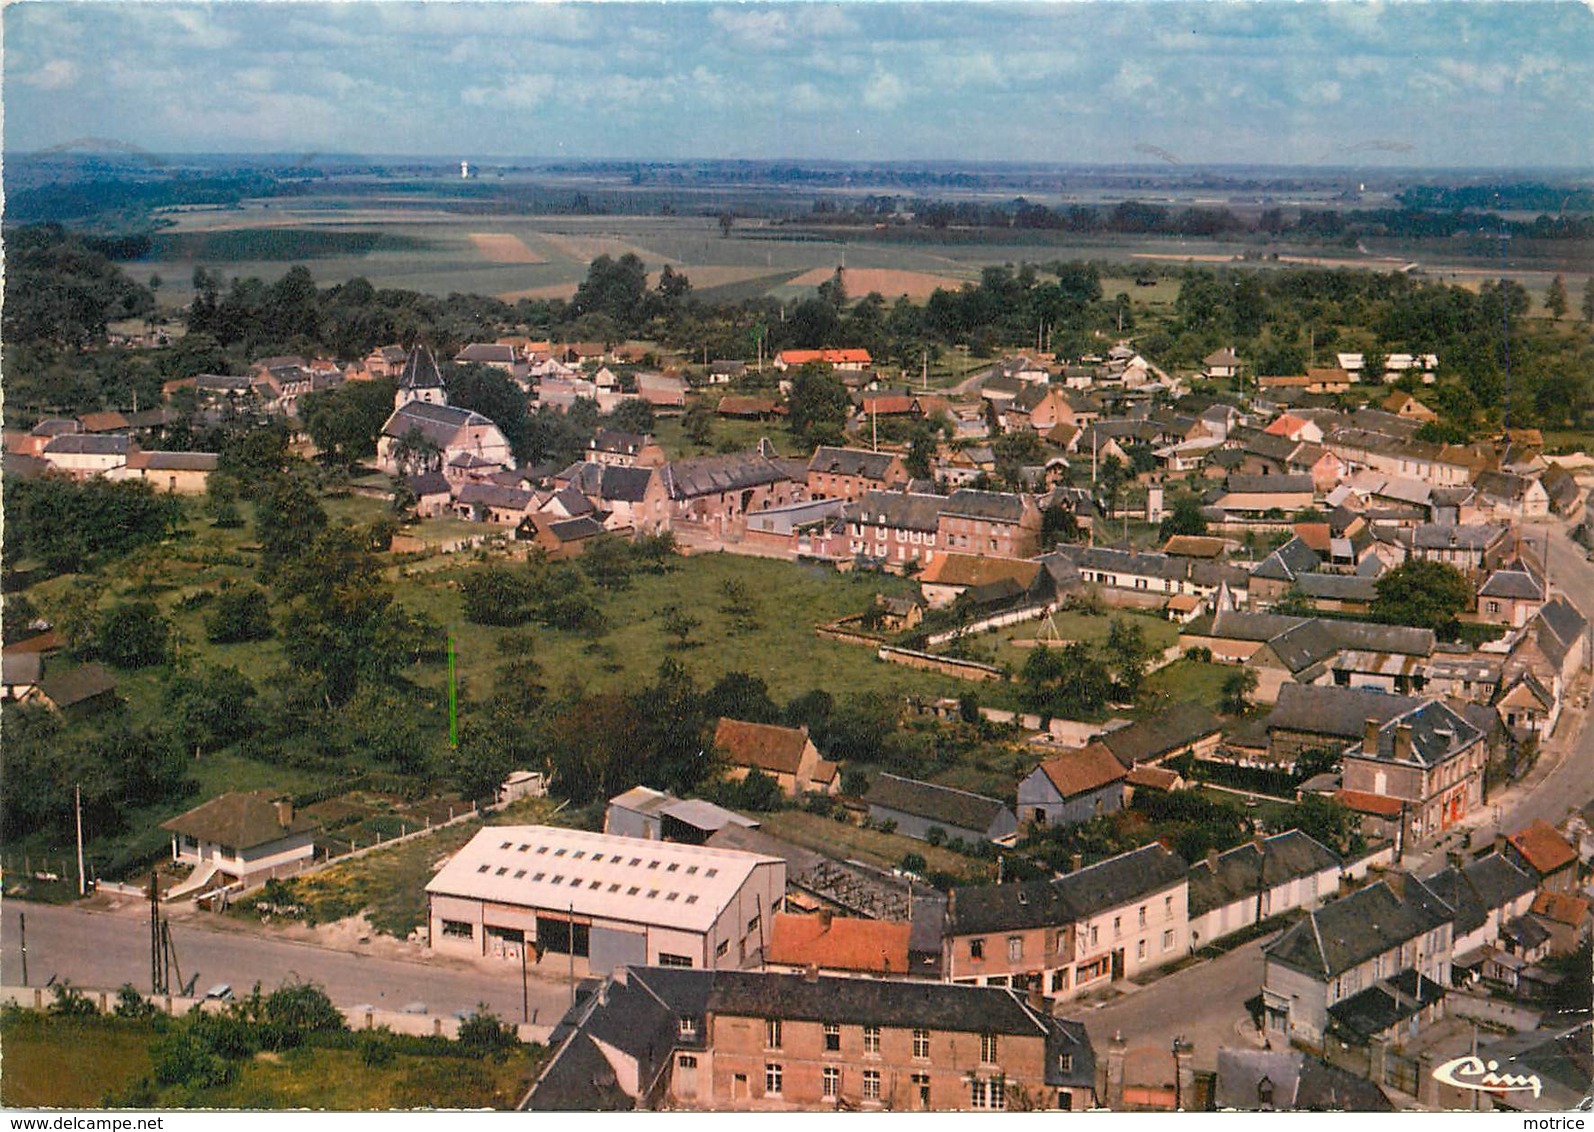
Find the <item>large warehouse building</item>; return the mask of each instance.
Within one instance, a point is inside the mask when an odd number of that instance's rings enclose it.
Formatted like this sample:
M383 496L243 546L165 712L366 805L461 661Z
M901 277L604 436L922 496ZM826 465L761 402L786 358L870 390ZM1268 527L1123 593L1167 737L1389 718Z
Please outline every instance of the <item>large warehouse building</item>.
M757 854L540 826L502 826L483 829L444 866L428 885L430 945L438 951L519 959L522 946L529 946L528 959L574 956L581 972L605 976L621 964L720 969L753 966L760 961L772 918L785 893L785 861Z

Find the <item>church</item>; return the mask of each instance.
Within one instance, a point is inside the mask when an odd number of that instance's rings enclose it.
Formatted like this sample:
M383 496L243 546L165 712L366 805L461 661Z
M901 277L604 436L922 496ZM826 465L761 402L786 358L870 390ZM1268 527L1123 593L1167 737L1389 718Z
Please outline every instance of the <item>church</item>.
M449 405L445 387L431 350L418 343L412 348L397 382L394 411L384 425L378 444L378 463L388 473L408 475L440 471L453 483L515 468L515 460L508 441L495 423L477 412Z

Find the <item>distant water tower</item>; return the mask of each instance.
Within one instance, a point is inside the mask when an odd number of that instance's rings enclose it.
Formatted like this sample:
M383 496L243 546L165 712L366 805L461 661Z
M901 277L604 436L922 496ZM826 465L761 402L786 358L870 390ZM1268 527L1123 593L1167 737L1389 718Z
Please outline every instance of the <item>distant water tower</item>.
M462 160L460 164L460 175L462 180L466 180L471 179L472 174L471 167L468 161Z

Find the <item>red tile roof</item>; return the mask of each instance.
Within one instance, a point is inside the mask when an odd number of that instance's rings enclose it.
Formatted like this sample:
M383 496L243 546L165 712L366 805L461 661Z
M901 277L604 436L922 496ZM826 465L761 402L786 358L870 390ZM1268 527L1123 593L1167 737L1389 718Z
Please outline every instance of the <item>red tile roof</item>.
M732 764L787 774L795 774L799 768L803 753L809 741L809 735L803 730L736 720L721 717L714 738L714 746L725 752Z
M1565 893L1545 891L1537 894L1530 909L1533 914L1555 922L1577 926L1582 924L1588 917L1590 909L1590 902L1584 898Z
M1553 827L1543 820L1537 820L1529 826L1510 835L1508 839L1525 861L1543 877L1576 862L1578 858L1576 850Z
M1065 753L1042 762L1039 768L1064 799L1099 789L1126 777L1125 768L1106 746L1099 743L1091 743L1082 749Z
M1131 786L1156 790L1169 791L1177 789L1182 780L1176 772L1165 768L1142 764L1138 765L1128 772L1126 781Z
M906 974L911 924L856 918L825 916L777 913L773 918L767 958L768 963L789 966L813 965L829 970L843 970L887 974Z
M1355 812L1370 814L1388 818L1398 818L1402 810L1402 804L1400 800L1362 791L1342 789L1335 793L1334 798Z
M870 365L872 360L868 349L840 349L785 350L778 356L785 365L798 366L812 362L820 362L833 365L848 364Z

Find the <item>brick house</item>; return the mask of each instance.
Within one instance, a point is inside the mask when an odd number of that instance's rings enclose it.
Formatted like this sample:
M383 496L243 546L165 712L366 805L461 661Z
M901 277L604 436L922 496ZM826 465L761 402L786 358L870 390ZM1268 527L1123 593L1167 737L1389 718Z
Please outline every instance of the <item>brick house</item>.
M688 971L626 968L573 1007L559 1028L566 1035L532 1088L524 1107L532 1111L661 1108L713 1111L996 1111L1010 1109L1080 1110L1096 1105L1096 1060L1083 1024L1054 1018L1013 991L900 981L731 971Z
M1342 751L1344 789L1400 802L1404 808L1404 834L1418 841L1430 840L1482 804L1483 774L1487 751L1483 733L1442 701L1432 700L1381 723L1371 717L1365 722L1363 741Z
M941 507L938 531L941 545L949 550L1014 558L1027 558L1039 553L1042 516L1032 496L961 489L952 494Z
M758 450L727 455L708 456L672 461L659 470L670 506L672 528L677 522L699 526L714 538L739 537L746 529L748 514L802 501L806 496L806 468L801 462L778 459L761 446Z
M890 491L905 486L910 478L900 456L894 453L819 446L808 463L806 480L809 497L813 499L844 499L853 503L872 491Z
M1578 887L1579 861L1577 850L1552 826L1542 820L1537 820L1528 826L1500 839L1498 847L1505 856L1532 876L1540 890L1575 893Z

